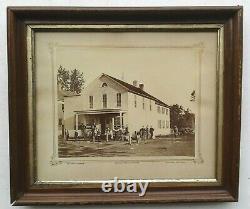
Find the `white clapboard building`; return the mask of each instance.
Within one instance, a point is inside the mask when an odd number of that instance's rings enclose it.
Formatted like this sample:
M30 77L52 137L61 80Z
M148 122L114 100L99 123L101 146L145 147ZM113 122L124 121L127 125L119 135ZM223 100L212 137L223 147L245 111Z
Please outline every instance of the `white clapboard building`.
M132 85L123 81L106 74L102 74L87 86L82 92L81 96L67 97L64 100L64 116L65 128L68 130L78 130L80 123L89 126L95 123L98 128L103 134L106 128L115 129L121 127L128 127L130 133L138 131L143 127L154 128L154 135L165 135L170 134L170 111L169 106L155 97L144 91L144 85L134 81Z

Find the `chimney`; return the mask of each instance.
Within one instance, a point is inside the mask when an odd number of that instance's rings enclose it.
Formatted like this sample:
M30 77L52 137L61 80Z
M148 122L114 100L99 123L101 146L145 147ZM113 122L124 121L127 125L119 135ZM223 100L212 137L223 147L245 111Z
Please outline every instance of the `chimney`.
M138 81L136 80L133 81L133 86L138 87Z
M144 90L144 84L140 83L142 84L139 84L139 88L142 90Z

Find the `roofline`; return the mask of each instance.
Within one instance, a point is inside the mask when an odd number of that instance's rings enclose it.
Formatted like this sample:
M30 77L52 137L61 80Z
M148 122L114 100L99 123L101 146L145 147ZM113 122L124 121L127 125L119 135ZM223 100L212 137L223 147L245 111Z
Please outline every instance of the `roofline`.
M118 82L114 79L113 80L112 76L110 76L104 73L101 73L103 74L99 77L104 76L105 76L112 80L119 85L129 91L129 89L125 86ZM119 80L119 79L118 78L118 80Z
M146 96L132 90L131 90L125 86L118 82L111 76L107 75L109 74L102 73L102 75L98 77L105 76L112 80L119 85L126 89L127 91L143 97L150 99L154 101L155 101L156 104L166 107L170 108L170 106L160 100L156 98L155 99L153 98L148 97L150 96ZM132 84L126 83L130 85ZM148 94L148 93L144 91L144 92ZM120 79L115 78L118 80ZM138 88L137 86L136 88ZM160 104L161 103L163 104Z

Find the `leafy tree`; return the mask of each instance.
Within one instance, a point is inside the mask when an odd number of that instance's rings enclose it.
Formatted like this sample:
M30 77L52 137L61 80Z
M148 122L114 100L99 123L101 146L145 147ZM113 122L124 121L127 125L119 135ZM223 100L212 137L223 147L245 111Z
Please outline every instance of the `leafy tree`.
M193 128L194 126L195 114L191 113L190 109L187 108L186 111L183 107L183 106L176 104L175 104L171 106L170 111L170 122L171 128L175 128L173 127L176 126L179 128L188 128L186 127Z
M58 70L57 77L57 83L60 87L61 89L65 91L69 91L70 87L70 77L69 70L68 72L65 68L64 69L61 65Z
M81 91L83 87L85 82L83 77L83 73L80 73L79 70L75 69L71 71L70 76L70 91L73 92L77 93L77 94L81 93Z
M70 91L75 93L80 94L82 90L84 87L85 79L84 81L83 73L76 69L72 70L71 71L67 70L61 66L60 66L58 70L57 79L57 83L63 91Z
M182 117L184 112L183 107L178 105L179 104L175 104L171 106L170 111L170 122L171 128L174 128L174 126L180 127L182 126L181 122L182 124Z

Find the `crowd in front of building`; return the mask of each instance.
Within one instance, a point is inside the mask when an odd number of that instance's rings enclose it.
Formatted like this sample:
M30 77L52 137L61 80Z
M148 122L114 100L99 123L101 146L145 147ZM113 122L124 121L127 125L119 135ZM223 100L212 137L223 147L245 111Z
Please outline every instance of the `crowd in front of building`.
M129 131L128 126L115 128L112 129L107 127L103 133L100 129L99 130L94 122L91 126L87 126L83 124L79 125L79 130L77 132L75 129L73 137L72 134L70 135L69 130L65 130L65 139L68 140L87 140L92 142L96 142L107 141L105 142L114 141L127 141L130 145L134 140L137 144L148 139L153 139L155 138L154 133L154 128L151 126L142 126L140 130L132 132L131 134Z

